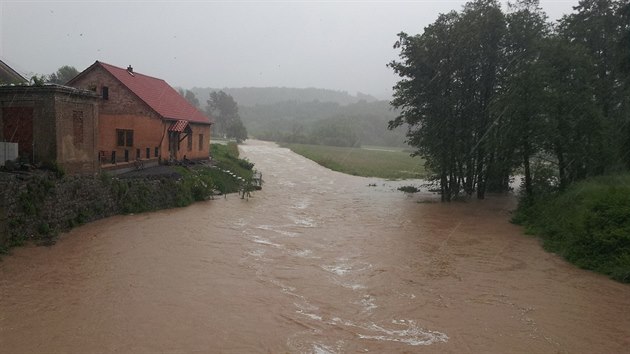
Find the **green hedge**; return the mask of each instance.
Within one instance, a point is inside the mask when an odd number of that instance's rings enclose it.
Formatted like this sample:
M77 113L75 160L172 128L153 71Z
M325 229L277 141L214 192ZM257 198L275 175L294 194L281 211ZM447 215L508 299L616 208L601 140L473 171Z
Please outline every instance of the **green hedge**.
M630 282L630 174L603 176L590 179L572 185L565 191L549 195L543 198L522 202L512 222L524 225L527 233L542 236L545 249L559 254L580 267L606 274L617 280L626 283Z

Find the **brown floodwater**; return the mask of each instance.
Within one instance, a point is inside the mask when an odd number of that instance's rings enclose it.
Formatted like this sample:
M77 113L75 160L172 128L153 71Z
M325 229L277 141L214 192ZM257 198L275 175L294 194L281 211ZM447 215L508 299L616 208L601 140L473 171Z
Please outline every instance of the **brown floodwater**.
M73 229L51 247L19 247L0 262L0 353L365 353L628 353L630 346L630 287L573 266L541 248L539 242L508 222L515 198L491 195L486 201L442 204L430 192L407 196L395 189L409 183L354 177L334 172L270 143L250 142L241 149L263 174L265 186L247 201L232 195L178 209L109 218Z

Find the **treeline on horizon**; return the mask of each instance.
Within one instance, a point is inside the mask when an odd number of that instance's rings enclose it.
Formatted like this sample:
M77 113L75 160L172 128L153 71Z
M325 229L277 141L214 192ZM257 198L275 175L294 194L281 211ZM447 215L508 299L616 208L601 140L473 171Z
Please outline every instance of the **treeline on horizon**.
M400 59L388 64L401 79L396 86L392 103L401 113L389 123L392 128L408 123L407 141L425 161L439 183L443 200L475 194L482 200L487 191L503 191L509 188L510 176L516 172L524 175L523 191L528 198L551 187L562 190L572 183L589 177L627 170L630 166L630 1L581 0L571 13L554 24L549 23L537 0L516 0L505 13L496 0L476 0L466 4L462 10L442 14L419 35L400 33L395 48L400 49Z
M387 129L387 123L396 117L397 113L386 100L378 100L371 96L359 93L352 95L346 92L326 89L271 87L267 88L228 88L220 90L233 97L238 104L238 110L241 119L249 135L258 139L279 142L351 147L359 147L363 145L402 147L406 146L404 139L405 130L402 128L391 131ZM199 97L205 97L215 89L207 88L194 88L189 91Z
M347 105L341 105L335 102L302 102L288 101L265 105L258 105L251 107L242 107L241 112L242 118L250 133L258 139L281 142L348 147L358 147L365 145L403 147L405 130L399 129L390 132L387 128L387 122L396 116L388 101L360 102Z
M349 92L328 89L314 88L269 87L254 87L224 88L220 89L214 88L208 88L194 87L190 90L198 97L208 97L211 92L222 91L231 96L238 102L239 106L246 106L267 105L289 101L309 103L314 101L327 102L334 102L342 105L346 105L363 101L372 102L378 99L368 94L358 93L352 96Z

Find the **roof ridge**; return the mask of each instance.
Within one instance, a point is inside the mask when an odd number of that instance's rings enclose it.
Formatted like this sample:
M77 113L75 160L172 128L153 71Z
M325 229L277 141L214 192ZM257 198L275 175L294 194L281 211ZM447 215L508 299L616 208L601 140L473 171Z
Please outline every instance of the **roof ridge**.
M102 65L109 66L113 68L120 69L118 70L128 71L128 69L126 68L118 67L118 66L107 63L97 60L96 62ZM165 80L160 78L144 74L138 72L132 71L133 75L138 75L153 79L160 80L166 82Z
M88 70L94 66L99 66L120 83L135 96L163 119L183 119L192 123L209 124L213 124L213 119L201 112L201 110L191 104L176 90L163 79L158 78L135 72L97 60Z

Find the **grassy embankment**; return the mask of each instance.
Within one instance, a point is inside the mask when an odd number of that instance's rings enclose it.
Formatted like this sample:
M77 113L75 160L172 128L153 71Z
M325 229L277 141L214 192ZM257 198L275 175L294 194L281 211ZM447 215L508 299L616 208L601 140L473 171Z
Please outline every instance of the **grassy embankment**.
M608 275L621 282L630 283L630 174L603 176L590 179L572 185L566 191L548 195L520 205L513 222L524 225L527 233L538 235L542 238L545 249L557 253L578 266Z
M423 161L418 157L412 158L409 153L395 148L360 148L338 147L318 145L294 144L281 144L281 146L289 148L294 152L312 160L325 167L336 171L348 174L367 177L376 177L390 179L400 179L421 178L427 175L423 166Z
M170 180L163 181L171 187L164 190L166 194L175 196L175 203L152 203L151 199L155 198L155 192L150 192L148 188L144 188L144 193L133 193L128 197L123 199L123 213L136 213L172 207L181 207L189 205L194 202L208 199L217 191L223 194L238 192L240 187L239 182L236 178L222 171L227 170L244 179L248 179L252 177L253 164L246 160L240 159L236 142L226 144L211 144L211 155L216 164L216 168L209 168L205 166L198 166L194 165L190 167L175 166L174 170L183 177L178 181Z

